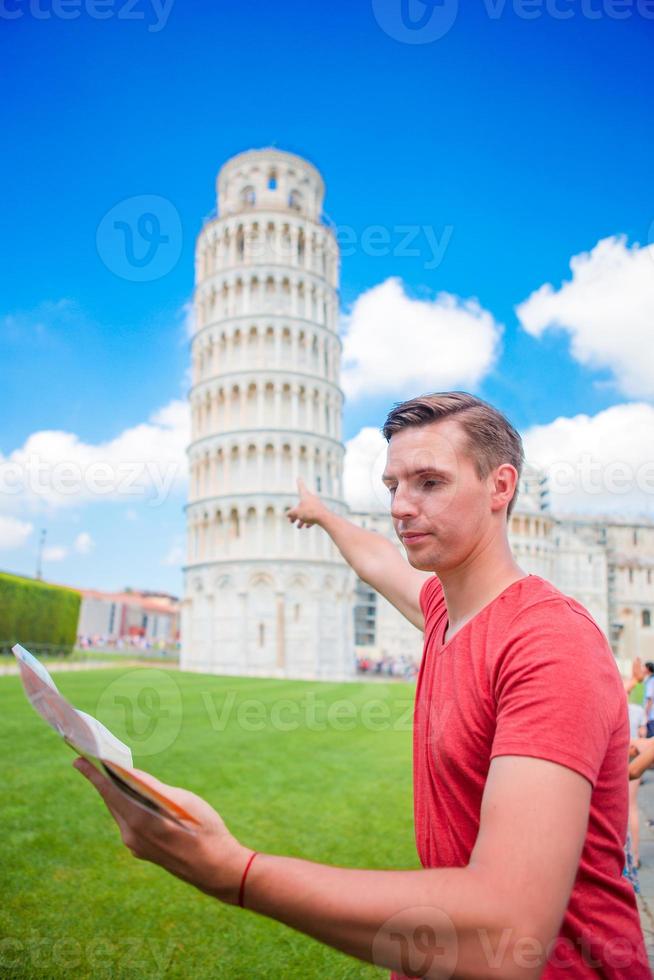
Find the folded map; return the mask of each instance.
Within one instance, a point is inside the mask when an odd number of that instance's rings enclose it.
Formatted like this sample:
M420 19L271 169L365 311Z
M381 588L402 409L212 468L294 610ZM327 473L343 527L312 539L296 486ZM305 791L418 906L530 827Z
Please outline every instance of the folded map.
M134 771L131 750L94 717L73 707L59 691L45 666L25 648L17 644L11 648L18 661L20 674L27 697L34 708L63 738L76 752L86 758L109 777L122 793L139 804L190 829L186 824L198 824L197 820L182 807L149 785Z

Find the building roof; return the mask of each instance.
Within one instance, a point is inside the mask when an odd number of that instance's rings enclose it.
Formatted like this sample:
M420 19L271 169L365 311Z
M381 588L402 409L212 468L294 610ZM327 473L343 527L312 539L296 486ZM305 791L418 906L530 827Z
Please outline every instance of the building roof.
M89 589L80 589L82 596L87 599L97 599L103 601L132 605L151 612L157 612L163 614L176 614L179 610L180 601L176 597L165 595L156 595L149 593L143 593L135 591L111 592Z

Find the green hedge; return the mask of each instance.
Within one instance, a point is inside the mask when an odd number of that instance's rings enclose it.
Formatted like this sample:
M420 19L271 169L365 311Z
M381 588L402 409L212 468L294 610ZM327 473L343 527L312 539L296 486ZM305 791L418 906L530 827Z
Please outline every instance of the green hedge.
M14 643L18 642L34 652L70 653L75 643L77 632L81 599L80 593L72 589L0 572L0 652L7 652Z

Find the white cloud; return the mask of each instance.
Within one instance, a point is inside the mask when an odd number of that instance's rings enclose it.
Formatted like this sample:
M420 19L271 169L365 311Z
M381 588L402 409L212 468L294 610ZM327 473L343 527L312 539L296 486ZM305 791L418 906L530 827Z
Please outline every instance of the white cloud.
M399 278L391 278L360 295L345 322L346 331L343 341L342 385L349 398L385 393L401 396L459 387L473 388L492 367L497 355L502 328L475 300L462 300L448 293L441 293L433 300L413 299L406 295Z
M552 508L557 513L575 513L654 517L654 406L641 402L612 406L594 416L582 414L572 417L559 417L549 424L535 426L523 433L526 457L533 464L545 470L549 476Z
M559 417L549 424L534 426L523 432L526 457L530 463L545 471L549 477L552 510L559 514L602 514L620 516L654 516L654 406L641 402L614 406L593 416ZM344 464L344 496L352 510L388 511L390 500L381 480L386 459L387 443L379 429L366 426L347 442Z
M346 443L343 475L344 485L344 495L347 503L354 510L388 511L390 503L389 495L381 479L386 460L387 444L381 430L370 427L364 427L351 439Z
M0 329L6 341L24 346L27 344L36 345L42 348L55 348L61 345L64 336L71 333L71 328L83 328L87 323L85 316L75 302L66 298L53 301L43 301L33 308L5 314L0 317Z
M80 554L87 554L91 552L95 546L92 536L87 532L81 532L76 536L74 543L74 550Z
M62 546L58 546L48 546L44 547L42 556L44 561L55 562L64 560L68 554L68 549Z
M148 421L127 429L109 441L95 444L85 443L75 433L53 430L43 430L30 435L23 446L4 457L0 456L0 508L6 511L27 503L43 502L55 508L76 506L83 502L121 499L127 502L145 501L152 505L162 503L170 493L181 490L185 484L187 472L186 448L190 430L189 410L186 402L175 400L153 413Z
M9 550L23 546L33 531L33 525L28 522L22 521L14 517L0 515L0 550Z
M544 284L515 309L525 331L538 338L547 330L559 328L569 333L571 340L571 353L578 362L590 368L609 369L622 391L630 397L651 397L654 393L654 359L651 355L654 326L654 244L643 248L636 244L628 248L624 236L601 239L592 251L574 256L570 262L572 277L557 290L550 284Z
M177 538L166 555L162 560L161 564L165 566L170 566L175 567L180 566L184 563L185 555L183 546Z

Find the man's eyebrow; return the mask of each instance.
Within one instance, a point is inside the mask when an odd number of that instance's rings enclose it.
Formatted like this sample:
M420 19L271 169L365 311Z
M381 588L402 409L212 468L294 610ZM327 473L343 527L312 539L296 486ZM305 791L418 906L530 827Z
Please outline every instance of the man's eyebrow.
M437 476L448 479L451 475L445 471L434 468L422 468L405 474L409 477L414 477L428 475ZM395 482L396 478L391 474L384 473L381 478L383 483Z

